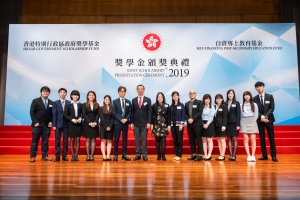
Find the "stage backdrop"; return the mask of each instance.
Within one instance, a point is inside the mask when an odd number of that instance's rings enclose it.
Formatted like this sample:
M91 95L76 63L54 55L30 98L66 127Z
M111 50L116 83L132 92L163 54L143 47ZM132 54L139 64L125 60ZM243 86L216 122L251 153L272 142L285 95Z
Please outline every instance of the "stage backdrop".
M158 92L163 92L166 96L167 102L171 104L171 92L177 90L180 95L180 101L184 103L189 100L188 93L190 89L195 89L199 100L206 93L211 94L212 98L219 93L226 97L227 89L235 89L237 100L242 101L242 93L247 90L251 91L253 95L257 94L254 87L255 81L263 81L266 85L265 92L273 94L275 101L275 112L276 124L300 124L300 112L298 70L296 47L295 24L291 23L284 24L109 24L79 25L10 25L9 40L5 116L5 125L27 125L31 123L29 110L32 99L40 96L39 89L46 84L51 88L50 100L57 100L59 87L67 88L69 94L74 89L80 90L81 96L80 102L85 102L87 91L94 90L97 94L97 99L102 105L104 95L109 94L114 99L118 97L117 89L120 85L126 86L128 90L126 97L130 100L137 95L136 86L142 83L146 88L145 95L151 98L153 103Z

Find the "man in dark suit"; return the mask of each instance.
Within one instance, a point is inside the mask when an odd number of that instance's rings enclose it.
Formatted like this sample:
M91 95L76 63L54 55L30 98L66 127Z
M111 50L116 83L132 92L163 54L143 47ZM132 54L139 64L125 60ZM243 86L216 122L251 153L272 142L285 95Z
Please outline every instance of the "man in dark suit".
M31 127L32 125L32 139L30 151L30 162L35 162L35 159L39 141L41 136L42 136L42 160L45 161L53 161L51 160L53 159L48 157L48 141L50 134L50 130L52 126L52 111L53 103L48 97L50 93L50 88L46 86L44 86L40 89L41 95L41 97L34 99L31 104L30 110L30 114L32 122Z
M63 135L63 143L62 160L67 161L68 161L67 155L68 143L68 123L67 119L64 118L64 111L66 107L70 104L70 101L65 99L67 94L67 90L65 88L61 88L58 90L58 94L60 99L56 101L54 101L53 106L52 112L53 116L53 129L55 132L55 143L56 157L53 162L57 162L60 161L60 149L61 145L60 143L61 139L61 135Z
M264 91L264 86L265 86L263 82L256 82L255 84L255 88L256 90L259 94L254 97L253 100L258 106L259 108L259 116L257 120L257 122L259 130L260 141L262 154L262 157L257 160L266 160L268 159L267 154L265 136L265 128L266 128L269 140L271 152L272 161L277 162L278 162L277 158L276 157L276 147L274 137L274 129L273 124L275 120L273 113L275 106L274 99L272 95L270 94L266 94Z
M113 107L112 114L114 118L114 157L113 161L118 161L118 144L120 136L121 130L122 132L122 160L128 161L132 160L126 155L127 148L128 128L130 121L131 114L132 110L131 101L125 98L126 92L126 87L120 86L118 89L118 93L120 98L113 100Z
M148 160L147 155L147 139L148 129L150 128L152 113L151 99L145 96L144 95L145 87L142 85L138 85L137 88L138 97L132 99L132 108L131 123L131 127L134 131L135 141L136 155L134 159L135 161L141 159L140 144L140 139L142 142L142 150L143 160L146 161Z
M192 153L191 157L188 158L188 160L192 160L199 161L203 160L201 154L203 154L202 136L201 132L202 132L203 121L202 120L203 102L201 100L197 100L196 97L196 91L192 89L189 93L190 101L186 102L185 105L185 109L188 133L190 145ZM198 156L196 156L196 141L198 144Z

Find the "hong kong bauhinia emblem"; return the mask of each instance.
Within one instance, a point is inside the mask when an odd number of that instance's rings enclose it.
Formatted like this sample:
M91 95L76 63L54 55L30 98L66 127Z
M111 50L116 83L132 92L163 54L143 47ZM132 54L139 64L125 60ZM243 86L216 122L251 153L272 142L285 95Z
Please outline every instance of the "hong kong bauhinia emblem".
M142 45L144 49L150 52L154 52L160 49L162 45L162 40L160 35L154 32L148 32L148 33L144 35L141 41Z

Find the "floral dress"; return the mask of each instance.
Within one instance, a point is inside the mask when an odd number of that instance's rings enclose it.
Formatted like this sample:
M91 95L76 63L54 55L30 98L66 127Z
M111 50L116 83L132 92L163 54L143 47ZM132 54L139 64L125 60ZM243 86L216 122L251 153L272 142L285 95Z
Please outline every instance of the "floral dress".
M168 135L168 131L169 121L168 119L169 115L169 105L167 104L162 105L160 104L154 104L152 107L153 110L152 111L153 116L152 121L153 127L152 134L153 136L164 137Z

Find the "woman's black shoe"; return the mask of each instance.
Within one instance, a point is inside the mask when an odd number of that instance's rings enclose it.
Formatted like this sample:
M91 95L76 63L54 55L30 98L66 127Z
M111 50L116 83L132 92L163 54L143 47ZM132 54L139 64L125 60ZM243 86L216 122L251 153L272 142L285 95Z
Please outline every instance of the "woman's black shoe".
M158 155L157 160L161 160L161 153L158 153Z

